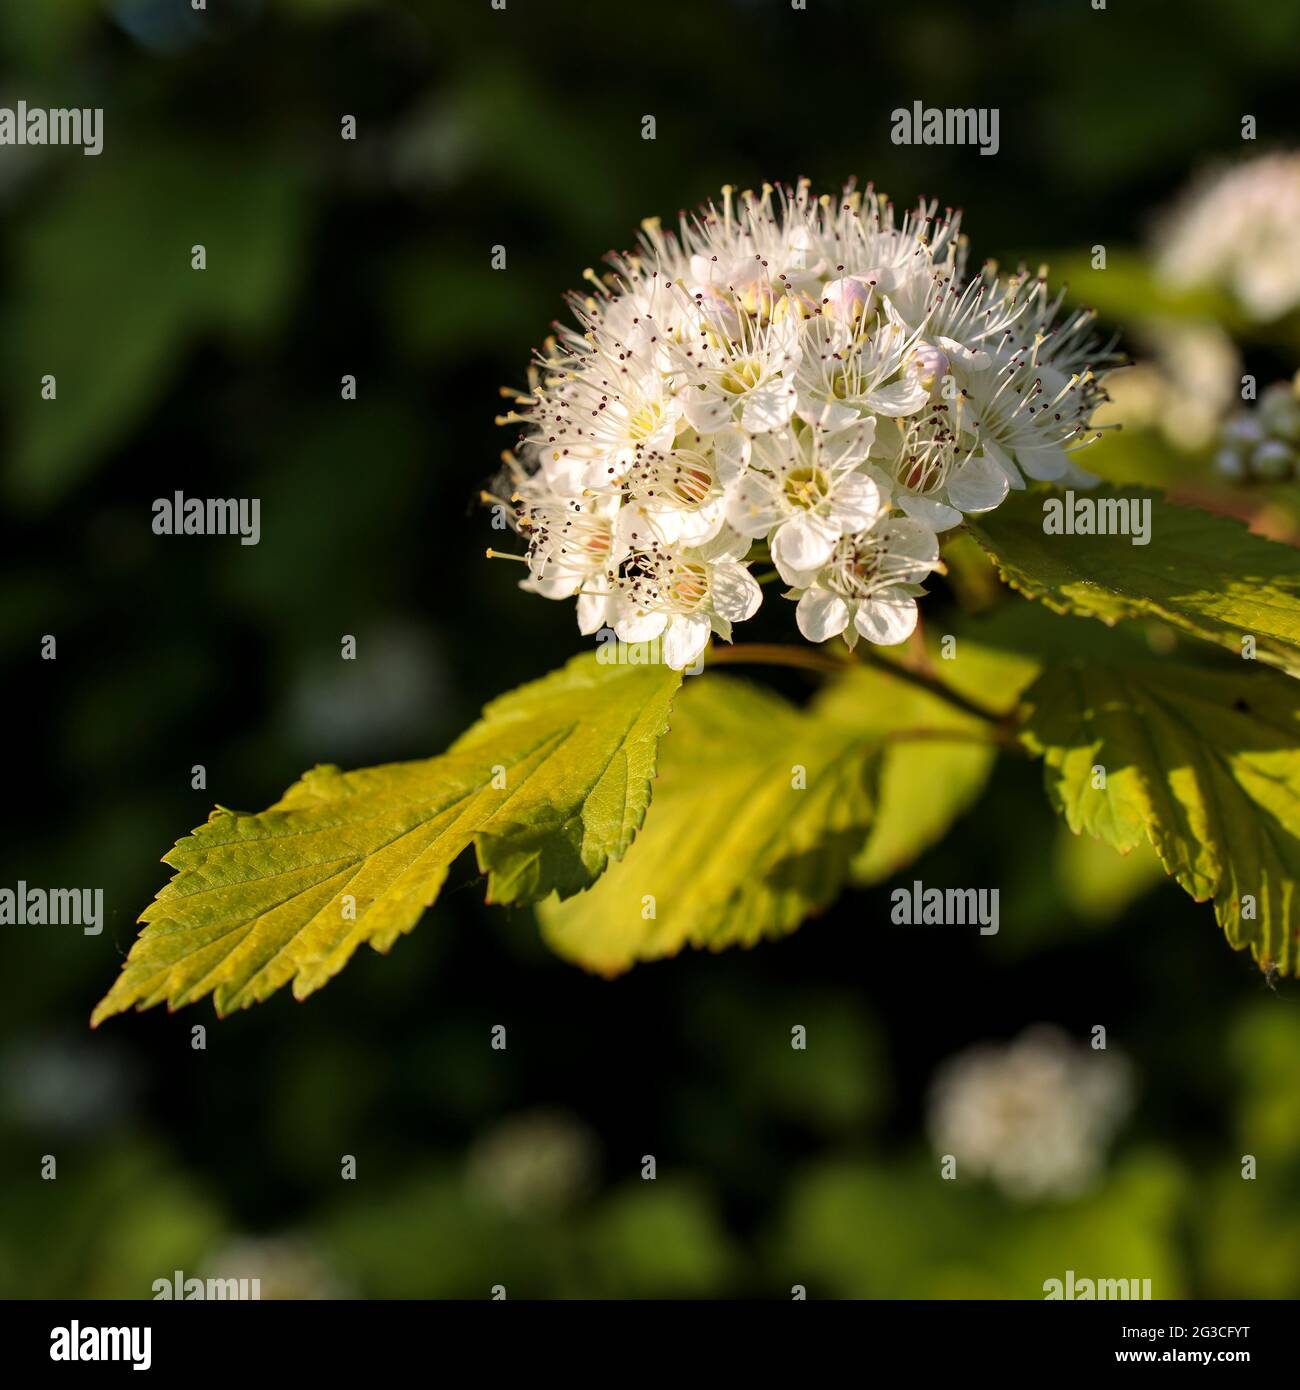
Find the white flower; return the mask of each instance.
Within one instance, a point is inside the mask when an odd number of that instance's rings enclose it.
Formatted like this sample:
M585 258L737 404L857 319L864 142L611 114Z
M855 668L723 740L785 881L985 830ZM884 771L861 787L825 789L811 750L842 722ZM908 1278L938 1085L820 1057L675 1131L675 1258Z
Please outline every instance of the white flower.
M1054 335L1047 330L1056 308L1029 299L1034 344L971 349L943 335L927 348L943 361L921 359L914 369L920 382L942 364L945 385L926 409L881 433L879 448L899 489L898 504L907 513L942 531L960 523L965 514L977 514L997 508L1012 489L1024 489L1025 480L1095 482L1073 464L1068 450L1076 446L1103 395L1089 366L1076 360L1083 333L1091 319L1087 314L1076 316Z
M1096 368L1110 356L1091 339L1089 314L1064 315L1039 276L1000 277L990 265L968 280L958 216L927 202L900 218L887 198L849 186L837 197L816 197L804 182L738 194L731 189L671 230L649 219L636 250L610 256L608 274L587 273L589 292L568 298L576 323L548 339L506 420L523 430L493 501L506 509L526 543L527 586L549 598L576 598L583 633L609 624L623 641L660 640L671 663L684 666L755 611L762 593L749 565L770 563L799 598L798 625L809 638L901 642L915 626L918 582L938 566L937 532L999 505L1009 492L1037 480L1084 481L1073 455L1091 437L1093 408L1104 398Z
M1077 1045L1056 1028L1039 1025L1008 1045L981 1044L951 1059L937 1073L929 1100L929 1132L937 1153L955 1156L960 1172L989 1177L1008 1196L1025 1201L1048 1196L1070 1196L1085 1188L1101 1169L1108 1143L1131 1104L1128 1069L1124 1059Z
M256 1297L265 1300L337 1300L354 1298L358 1293L332 1264L326 1250L301 1235L236 1235L205 1256L198 1276L204 1280L247 1280L251 1289L256 1282ZM221 1297L234 1296L224 1292Z
M922 408L930 396L915 374L903 371L914 345L903 328L894 323L879 324L866 336L843 324L824 318L807 326L802 357L795 376L798 413L806 421L829 430L842 428L866 417L910 415Z
M849 648L855 646L859 636L879 645L893 645L907 640L917 622L916 585L939 565L939 549L936 534L922 523L905 517L889 516L878 521L871 529L839 539L826 563L815 572L794 576L792 582L799 599L795 615L800 632L810 641L820 643L842 634Z
M800 358L800 319L795 314L769 315L762 319L744 312L734 337L707 326L698 340L679 349L680 378L683 382L682 409L690 426L703 435L737 423L751 436L784 426L794 412L796 400L794 373Z
M610 574L630 548L623 534L626 523L615 498L593 496L582 499L553 497L533 486L521 490L516 502L516 525L528 541L526 556L530 576L520 585L553 600L577 596L580 632L591 635L604 625L607 614Z
M634 553L615 582L612 600L613 628L620 641L634 643L659 640L663 662L677 670L693 664L701 656L712 632L730 641L732 623L749 619L761 603L761 589L744 564L726 556L715 558L720 547L680 552L656 547Z
M627 500L642 513L642 533L630 534L633 541L652 538L662 543L696 547L715 537L724 525L727 501L726 491L742 477L750 454L750 438L738 428L728 426L706 437L689 430L681 431L669 452L655 450L639 455L625 478Z
M793 576L826 564L838 537L870 527L888 505L888 490L881 479L862 468L876 425L869 418L845 430L830 434L805 426L762 436L754 444L749 468L731 492L726 519L740 535L767 539L773 563L786 582L793 582Z
M1175 288L1218 284L1230 291L1253 320L1274 321L1300 304L1300 151L1265 155L1208 175L1189 192L1160 230L1156 248L1156 273Z
M581 1120L560 1110L540 1108L513 1113L495 1123L475 1140L467 1157L467 1177L476 1195L493 1207L524 1217L542 1212L562 1212L590 1191L596 1181L599 1156L598 1138Z

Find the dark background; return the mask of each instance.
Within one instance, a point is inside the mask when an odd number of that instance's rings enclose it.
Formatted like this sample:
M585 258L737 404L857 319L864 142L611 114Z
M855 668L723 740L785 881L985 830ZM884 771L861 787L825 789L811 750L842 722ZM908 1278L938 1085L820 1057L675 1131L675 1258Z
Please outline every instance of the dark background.
M518 593L516 568L482 558L493 538L475 495L513 435L492 422L584 267L633 238L638 222L765 179L872 180L905 207L923 194L964 208L975 261L1144 245L1154 213L1212 157L1241 158L1240 116L1258 117L1261 149L1294 140L1300 4L860 4L769 0L382 5L343 0L214 0L197 16L180 0L57 0L0 11L0 104L103 106L105 152L0 148L1 645L8 702L3 884L103 885L108 923L98 939L64 928L4 928L0 1025L0 1293L139 1297L174 1270L260 1274L266 1293L411 1296L734 1295L1033 1296L1063 1271L1155 1278L1157 1294L1278 1297L1300 1293L1300 1030L1294 992L1227 948L1209 910L1058 827L1031 766L1000 767L980 806L915 871L925 881L1000 885L1002 933L926 939L889 929L887 889L853 894L788 940L719 956L692 954L604 983L550 956L528 911L486 910L472 862L461 862L435 909L386 959L364 950L326 990L297 1005L287 993L218 1024L208 1003L86 1026L167 871L157 859L216 803L256 810L316 761L353 765L436 753L494 696L582 649L571 607ZM980 1186L937 1184L923 1129L925 1087L944 1057L1046 1019L1082 1037L1098 1021L1134 1066L1139 1097L1098 1188L1072 1203L1015 1204ZM1001 108L1001 152L891 145L889 112L913 102ZM260 497L262 541L153 535L152 501L178 490L199 497ZM796 1021L814 1033L813 1065L794 1070L787 1040ZM760 636L789 638L774 604ZM1258 1181L1239 1180L1242 1153L1260 1157ZM58 402L39 400L43 373L58 375ZM340 1182L341 1155L357 1156L358 1181ZM359 660L339 661L341 635L357 637ZM658 1156L658 1181L639 1181L644 1153ZM506 1053L487 1046L496 1023L510 1030Z

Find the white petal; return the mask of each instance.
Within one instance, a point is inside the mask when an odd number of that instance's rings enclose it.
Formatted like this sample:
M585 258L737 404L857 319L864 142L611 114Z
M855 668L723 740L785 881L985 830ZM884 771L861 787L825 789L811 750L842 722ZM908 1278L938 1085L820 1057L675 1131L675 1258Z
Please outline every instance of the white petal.
M607 561L607 568L615 565L642 541L652 528L653 523L649 515L638 502L631 501L622 506L615 519L610 554Z
M750 474L741 479L728 500L727 509L727 520L736 531L745 536L754 537L766 535L781 519L782 514L776 503L772 483L762 475Z
M593 634L605 626L609 602L608 595L595 593L583 593L577 599L577 615L580 632L584 635Z
M838 431L850 426L861 418L856 407L844 403L819 391L805 391L798 393L797 406L800 417L809 423L828 431Z
M758 434L779 428L788 422L795 409L796 395L793 383L781 377L775 377L762 383L746 394L740 420L744 428L752 433Z
M667 621L667 615L661 612L640 613L636 612L627 612L618 616L614 623L614 629L620 641L627 643L635 643L653 640L663 632Z
M888 507L894 492L894 480L874 464L867 464L861 471L865 472L875 483L881 498L882 507Z
M929 392L913 377L906 377L899 381L879 388L868 395L867 406L879 414L891 417L903 417L915 413L924 407L929 400Z
M876 430L876 419L872 416L855 418L845 427L826 434L822 440L822 458L833 468L858 464L866 458L874 441Z
M844 535L871 527L888 504L873 477L866 473L854 472L838 480L832 498L832 518L838 522L840 530Z
M999 465L1007 475L1010 487L1015 490L1024 490L1026 486L1023 476L1015 463L1007 452L994 440L985 437L982 441L982 448L985 456Z
M796 622L801 633L808 641L820 643L839 635L843 632L849 621L849 610L843 599L827 590L811 588L801 596L796 609Z
M690 257L689 265L692 281L698 285L705 285L716 282L720 279L719 266L717 262L699 254L695 254Z
M922 258L913 256L909 265L896 268L894 272L894 283L886 289L886 305L891 319L902 322L909 329L918 328L929 315L929 299L934 287L930 272Z
M789 583L789 573L820 569L830 560L838 533L838 528L809 513L801 513L782 523L772 535L770 541L771 556L778 570Z
M585 469L583 475L583 489L593 490L606 488L623 476L631 465L635 457L634 451L629 449L618 451L590 462Z
M989 367L992 359L987 351L980 349L971 349L956 340L941 336L938 340L940 346L953 361L970 370L979 371Z
M750 440L748 435L736 425L728 425L716 432L707 442L707 446L712 449L714 462L719 482L725 487L739 477L748 463L750 455Z
M757 611L762 599L761 587L745 567L737 563L725 562L717 565L712 572L711 593L713 606L718 615L732 622L746 621Z
M871 600L861 603L855 616L855 626L864 638L878 645L895 645L906 640L915 629L918 613L915 599L900 590L885 590Z
M664 662L673 669L680 670L694 663L706 647L711 631L711 626L707 617L699 614L674 615L666 626L661 643L661 652Z
M899 495L896 500L900 508L909 516L925 524L935 531L944 531L961 523L963 518L960 512L941 502L904 493Z
M1101 477L1083 468L1074 462L1072 458L1067 458L1067 465L1066 470L1059 481L1066 483L1073 487L1088 489L1095 487L1101 482Z
M691 386L686 389L683 400L683 411L686 419L692 428L701 433L711 433L727 425L731 418L732 402L723 392L695 386Z
M887 542L891 566L899 561L907 562L900 579L919 579L937 566L941 547L934 530L923 522L907 517L889 519L883 528Z
M736 338L740 325L740 314L734 298L729 291L711 285L702 287L696 302L700 318L714 327L727 337Z
M978 513L992 510L1006 498L1010 485L1006 472L994 461L983 457L972 457L965 462L947 482L947 496L950 503L963 512Z
M693 512L678 512L677 539L684 546L695 548L705 544L716 536L725 523L725 501L720 497Z
M773 474L780 472L796 452L791 433L787 431L780 431L775 433L766 433L753 438L751 442L749 463L752 469Z
M802 359L803 320L795 313L777 317L769 326L767 341L771 364L784 370L791 377Z
M755 284L765 276L765 269L752 249L740 255L726 267L724 282L730 287L740 291Z
M542 464L542 473L551 491L566 497L580 497L584 491L586 474L590 463L588 459L575 457L571 454L566 454L558 458L546 457Z
M520 587L552 600L571 598L581 587L585 576L582 571L548 562L543 573L533 575L520 582Z
M885 266L867 268L857 273L858 277L874 287L878 293L892 293L900 278L906 272Z
M752 537L742 534L728 525L724 525L714 537L694 548L694 557L707 563L742 560L751 548L753 541Z
M1064 451L1056 446L1029 448L1024 447L1016 449L1016 459L1023 471L1031 478L1042 481L1053 481L1062 477L1066 470L1069 461Z

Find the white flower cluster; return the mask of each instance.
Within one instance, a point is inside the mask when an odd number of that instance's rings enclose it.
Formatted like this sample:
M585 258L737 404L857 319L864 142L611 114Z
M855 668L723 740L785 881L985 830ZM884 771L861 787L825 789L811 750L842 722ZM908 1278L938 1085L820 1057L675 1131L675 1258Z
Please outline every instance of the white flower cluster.
M1156 272L1168 283L1179 288L1217 284L1229 290L1252 320L1273 321L1300 304L1300 151L1264 155L1207 176L1186 196L1159 231Z
M1081 1047L1053 1026L1039 1025L1008 1045L983 1044L955 1056L939 1069L929 1097L929 1131L936 1152L955 1156L959 1173L990 1178L1008 1196L1022 1200L1073 1195L1085 1187L1101 1168L1110 1139L1132 1104L1128 1063L1121 1058Z
M636 252L610 255L607 276L586 272L593 292L569 297L578 327L559 327L531 372L531 390L504 419L524 426L516 452L506 454L512 521L527 542L528 588L552 598L577 597L581 631L611 627L624 642L661 639L663 659L677 668L695 662L713 633L730 640L732 625L755 614L763 593L749 566L771 565L797 604L797 626L810 641L901 643L915 628L920 581L940 566L937 533L996 506L1029 479L1092 482L1070 459L1104 394L1090 364L1102 360L1084 311L1057 323L1061 300L1049 296L1042 275L999 277L992 264L968 281L958 215L926 205L896 221L893 205L870 190L816 198L804 183L723 197L669 232L647 221Z

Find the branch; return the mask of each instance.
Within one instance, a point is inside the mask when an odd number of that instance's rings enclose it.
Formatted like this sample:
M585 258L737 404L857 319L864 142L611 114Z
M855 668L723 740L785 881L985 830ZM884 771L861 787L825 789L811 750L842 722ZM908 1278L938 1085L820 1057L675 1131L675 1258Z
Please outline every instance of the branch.
M1013 729L1017 723L1014 712L1003 714L988 708L970 699L943 682L933 673L908 668L881 657L866 647L859 659L865 664L924 690L962 712L1000 728Z
M813 646L775 643L765 644L757 643L721 646L715 645L708 652L707 664L759 664L810 670L828 674L839 674L852 667L852 661L847 658L836 658Z
M988 743L1018 751L1021 747L1017 734L1018 721L1015 711L1001 714L979 704L942 682L935 674L910 669L876 655L867 648L860 647L857 660L899 680L922 689L956 709L989 725L993 734L992 738L983 738L959 731L935 730L900 731L899 738L909 738ZM708 665L743 664L770 665L838 675L852 669L857 662L851 656L835 657L821 648L805 645L769 643L711 646L707 658Z

